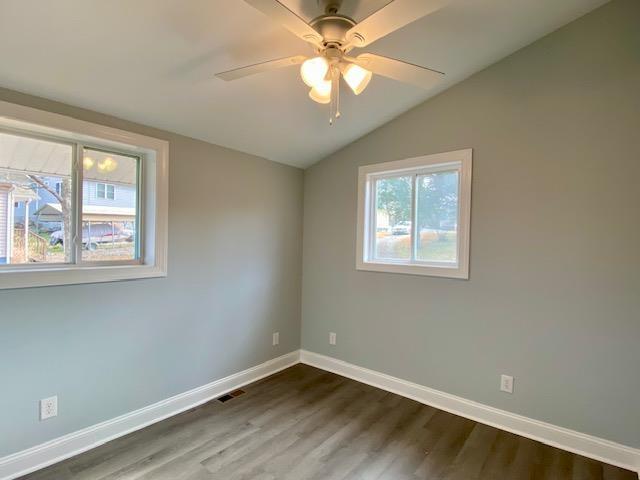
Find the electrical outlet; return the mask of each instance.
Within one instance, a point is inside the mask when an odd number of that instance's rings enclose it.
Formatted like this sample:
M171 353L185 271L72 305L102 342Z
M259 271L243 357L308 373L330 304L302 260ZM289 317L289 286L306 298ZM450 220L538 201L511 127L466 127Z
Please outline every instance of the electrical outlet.
M337 339L336 333L334 332L330 332L329 335L329 344L332 345L336 345Z
M500 390L507 393L513 393L513 389L514 379L512 376L505 375L501 375L501 377Z
M274 332L272 338L272 342L273 346L279 345L279 332Z
M53 396L48 398L42 399L40 401L40 420L44 420L53 417L57 416L58 412L58 400L57 396Z

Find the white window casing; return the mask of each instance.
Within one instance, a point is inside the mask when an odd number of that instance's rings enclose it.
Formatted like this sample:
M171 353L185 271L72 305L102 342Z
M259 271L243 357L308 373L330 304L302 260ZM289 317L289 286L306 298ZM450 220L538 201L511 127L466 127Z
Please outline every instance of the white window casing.
M420 275L465 279L469 278L470 225L471 201L472 149L465 149L456 151L429 155L407 159L364 166L360 166L358 176L357 237L356 252L356 269L368 271ZM419 236L417 221L417 207L416 192L418 179L425 174L458 171L458 186L456 252L456 261L424 261L416 259L417 243ZM376 218L377 212L375 194L376 181L387 178L400 177L412 177L411 192L411 218L410 227L410 257L406 259L383 259L375 257L376 227Z
M140 158L139 229L141 249L136 261L115 261L83 262L78 255L75 263L63 264L36 263L5 265L0 266L0 289L4 289L116 281L167 276L168 236L168 178L169 144L164 140L88 122L65 116L28 107L0 101L0 128L25 132L57 139L71 143L77 142L136 154ZM76 235L76 251L81 249L81 235ZM78 198L75 211L80 209L82 198ZM82 163L77 151L75 161ZM77 227L81 232L81 226L79 221ZM74 194L81 192L81 187Z

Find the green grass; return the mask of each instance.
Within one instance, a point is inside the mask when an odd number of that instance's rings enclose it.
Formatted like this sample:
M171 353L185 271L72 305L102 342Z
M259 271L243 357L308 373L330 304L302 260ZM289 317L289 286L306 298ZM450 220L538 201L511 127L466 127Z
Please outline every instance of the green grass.
M418 260L429 261L454 261L456 257L456 250L457 244L455 232L449 232L439 236L432 232L423 232L421 235L421 240L418 246ZM404 236L388 236L377 239L377 257L381 258L398 259L408 259L410 256L410 237L406 235Z
M456 235L454 232L446 234L440 238L425 238L424 233L421 237L421 241L418 247L417 256L419 260L432 261L455 261L457 252L456 251L457 246Z

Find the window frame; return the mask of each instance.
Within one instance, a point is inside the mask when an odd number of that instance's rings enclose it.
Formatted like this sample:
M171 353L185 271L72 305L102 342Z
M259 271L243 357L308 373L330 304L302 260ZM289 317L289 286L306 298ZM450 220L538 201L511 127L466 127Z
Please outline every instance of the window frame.
M461 279L469 279L469 271L472 162L473 152L472 148L429 155L400 160L369 165L358 167L358 195L356 245L356 270L431 276ZM415 259L414 254L417 247L417 178L421 175L458 170L457 258L457 262L429 262ZM374 257L376 232L375 184L377 180L401 176L412 176L411 213L411 252L409 260L381 259Z
M80 120L73 118L20 105L0 101L0 128L6 131L71 145L73 149L72 181L75 204L72 221L76 232L72 257L74 263L24 264L4 265L0 267L0 290L5 289L116 281L146 278L163 277L167 275L168 235L168 175L169 145L167 141ZM138 237L136 241L136 260L82 261L82 237L76 233L82 231L82 220L81 216L83 187L82 148L100 148L138 158L138 191L137 209Z

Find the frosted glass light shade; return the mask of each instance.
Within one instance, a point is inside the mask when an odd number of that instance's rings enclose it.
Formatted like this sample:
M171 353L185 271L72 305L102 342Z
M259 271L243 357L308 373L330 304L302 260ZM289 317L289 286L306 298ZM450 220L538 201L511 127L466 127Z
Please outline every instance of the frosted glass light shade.
M310 87L314 87L325 81L325 77L329 69L329 64L326 58L319 56L306 60L301 66L301 76L306 85Z
M369 71L355 64L348 64L343 70L343 76L346 82L355 94L358 95L367 87L372 77L372 72Z
M332 82L325 80L313 87L309 93L310 98L318 103L324 104L328 104L331 100Z

